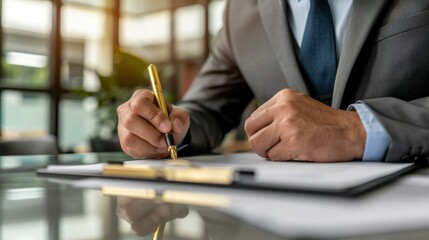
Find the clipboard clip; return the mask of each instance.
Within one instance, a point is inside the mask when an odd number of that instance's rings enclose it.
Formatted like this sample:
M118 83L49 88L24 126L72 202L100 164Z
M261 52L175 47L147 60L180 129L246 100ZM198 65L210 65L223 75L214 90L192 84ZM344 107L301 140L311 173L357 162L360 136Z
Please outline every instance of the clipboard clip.
M211 184L230 185L235 181L239 181L242 175L253 176L254 172L249 170L243 171L238 171L230 167L202 166L198 166L187 160L181 159L176 159L174 160L168 160L165 166L136 165L128 164L108 164L103 167L103 175L106 176L143 179L159 179L174 182L182 182L206 184Z

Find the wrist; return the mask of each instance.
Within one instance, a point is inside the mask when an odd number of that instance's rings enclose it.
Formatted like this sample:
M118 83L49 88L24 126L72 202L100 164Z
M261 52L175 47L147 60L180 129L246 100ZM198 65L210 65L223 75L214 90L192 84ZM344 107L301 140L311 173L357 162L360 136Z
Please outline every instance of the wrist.
M349 117L347 119L344 123L346 124L347 128L347 139L349 140L350 144L350 151L351 151L354 158L358 159L362 159L365 150L366 138L366 134L367 136L366 130L360 118L358 113L354 111L348 111L350 112L346 112Z

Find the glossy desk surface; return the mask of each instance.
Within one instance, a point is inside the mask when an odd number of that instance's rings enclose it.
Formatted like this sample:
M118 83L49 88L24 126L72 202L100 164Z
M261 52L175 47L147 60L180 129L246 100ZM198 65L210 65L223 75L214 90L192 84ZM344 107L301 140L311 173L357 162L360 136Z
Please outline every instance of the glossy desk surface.
M129 159L126 155L119 153L91 153L89 154L68 154L56 156L30 156L0 157L0 240L19 239L87 240L92 239L153 239L153 233L159 225L167 221L162 239L324 239L429 239L429 171L424 169L404 177L393 183L359 197L351 198L279 192L226 189L215 187L199 187L187 185L134 181L133 185L139 187L140 197L113 196L96 187L98 179L72 180L54 179L37 176L35 170L51 164L87 164ZM174 190L175 201L160 197L150 198L140 196L152 193L151 189L169 189ZM128 185L126 181L110 180L113 186Z

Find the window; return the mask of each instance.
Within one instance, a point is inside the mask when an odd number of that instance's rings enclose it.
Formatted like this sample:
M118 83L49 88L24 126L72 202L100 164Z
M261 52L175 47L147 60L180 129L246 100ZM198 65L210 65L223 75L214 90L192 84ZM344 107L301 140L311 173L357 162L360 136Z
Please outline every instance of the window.
M204 8L200 5L193 5L179 8L175 11L175 23L176 54L178 59L184 59L197 58L203 55L204 51L204 44L203 40L204 32L204 21L202 21L204 18Z
M89 142L90 137L94 136L96 129L95 117L97 105L97 101L94 97L89 97L81 99L78 99L71 95L68 99L66 95L60 102L60 134L61 138L59 139L60 147L64 152L81 152L88 151L90 147Z
M110 12L105 0L94 1L68 0L63 3L62 10L61 32L62 38L62 51L63 55L61 69L61 88L67 90L68 94L64 94L59 101L59 143L60 149L65 152L82 152L91 150L89 144L90 138L96 134L96 120L97 100L93 97L88 97L89 93L98 91L100 88L100 83L98 75L111 71L112 53L112 42L110 36L111 32L109 24L111 23L112 14L105 14Z
M24 87L45 88L49 86L48 77L49 34L51 27L50 17L52 14L52 6L50 1L12 0L3 0L3 12L2 16L4 40L3 47L3 77L1 82L11 86Z
M2 125L2 130L3 136L10 137L14 137L43 136L47 134L49 130L49 108L50 100L48 95L43 93L35 93L20 91L14 91L4 90L1 95Z
M88 0L2 0L1 5L1 29L0 48L2 52L0 87L0 137L39 136L49 134L56 135L62 152L89 151L89 139L97 132L104 131L97 128L98 97L102 89L99 76L113 74L115 61L114 50L124 49L148 62L157 64L165 84L168 98L173 101L182 95L192 81L208 52L210 39L218 30L222 24L222 13L226 0ZM122 93L128 97L130 92Z
M147 59L149 59L153 62L164 62L169 61L170 57L169 47L170 35L170 13L166 9L161 11L153 12L142 15L124 15L121 19L121 33L120 35L121 45L138 53Z
M62 7L62 11L61 32L63 40L62 80L61 83L62 87L68 89L83 89L87 91L96 91L100 88L96 72L107 72L111 70L110 67L112 59L111 41L108 34L112 32L108 30L107 22L108 16L106 16L107 8L103 0L95 6L78 5L79 1L73 1L66 1Z

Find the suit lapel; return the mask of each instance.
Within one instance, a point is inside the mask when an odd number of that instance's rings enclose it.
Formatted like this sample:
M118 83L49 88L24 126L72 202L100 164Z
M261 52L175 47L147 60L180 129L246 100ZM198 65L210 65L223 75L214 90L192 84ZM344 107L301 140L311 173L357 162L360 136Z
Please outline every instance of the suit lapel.
M353 4L348 26L345 37L342 51L338 67L334 89L332 106L335 108L339 108L342 100L346 85L355 62L377 18L388 0L375 0L367 1L355 0Z
M292 35L288 29L287 19L285 15L284 8L282 0L275 1L271 0L259 0L258 3L259 7L259 11L262 21L264 27L280 65L289 87L308 95L309 92L302 75L300 69L294 49L295 41Z

